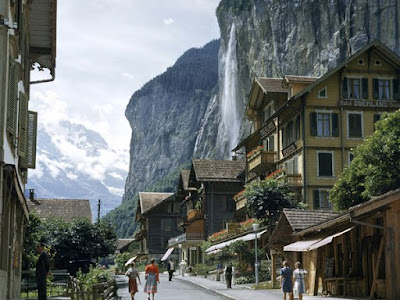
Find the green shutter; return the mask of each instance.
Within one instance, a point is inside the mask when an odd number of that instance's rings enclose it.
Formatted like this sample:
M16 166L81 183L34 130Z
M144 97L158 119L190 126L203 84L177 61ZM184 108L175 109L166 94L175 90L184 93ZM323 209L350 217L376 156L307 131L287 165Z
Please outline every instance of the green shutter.
M393 82L393 99L396 100L400 100L400 80L398 79L394 79Z
M375 99L379 99L379 80L377 79L373 79L373 98Z
M346 77L344 77L342 81L342 98L348 98L348 81Z
M25 157L25 152L27 148L26 145L27 138L28 114L28 100L25 94L21 93L20 92L19 103L19 111L18 140L18 155L21 157Z
M14 145L15 143L16 131L17 109L18 85L18 81L17 64L13 61L10 66L9 83L9 92L8 94L9 98L7 104L7 131L11 138L11 144Z
M311 136L317 136L317 113L315 112L311 112L310 115L310 124L311 132Z
M362 99L368 99L368 78L362 78Z
M337 137L339 136L339 129L338 114L336 113L332 113L332 136Z
M27 136L26 147L25 156L21 161L21 167L28 168L35 168L36 158L36 152L37 130L37 112L28 111L28 117Z
M313 209L319 209L320 207L319 194L319 190L314 190L313 193L314 194L313 201L314 206Z

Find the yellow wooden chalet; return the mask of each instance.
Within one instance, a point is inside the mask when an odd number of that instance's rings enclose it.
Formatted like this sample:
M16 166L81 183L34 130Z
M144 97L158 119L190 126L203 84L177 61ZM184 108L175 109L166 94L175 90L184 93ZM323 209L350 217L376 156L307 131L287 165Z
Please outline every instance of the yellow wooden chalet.
M246 183L256 180L263 180L268 177L284 178L298 195L298 200L308 204L313 209L330 209L329 192L346 166L352 159L353 149L374 132L374 124L384 112L396 111L400 106L400 57L377 40L363 48L320 78L301 76L291 76L287 75L282 78L258 78L254 80L246 110L247 117L253 122L252 134L238 144L234 151L245 148L246 156ZM235 198L238 202L238 209L243 208L243 197L239 195Z

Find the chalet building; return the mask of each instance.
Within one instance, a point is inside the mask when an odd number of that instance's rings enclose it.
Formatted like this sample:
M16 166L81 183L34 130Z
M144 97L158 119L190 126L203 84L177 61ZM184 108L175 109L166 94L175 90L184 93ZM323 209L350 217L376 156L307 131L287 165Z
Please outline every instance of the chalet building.
M118 239L117 242L117 247L116 252L117 254L120 253L128 252L129 250L130 245L135 242L135 239Z
M28 207L30 211L36 214L39 218L44 219L57 219L69 222L79 219L86 219L92 222L92 215L89 200L73 199L44 199L40 198L38 199L29 199L28 203Z
M285 220L285 216L281 217L271 237L270 247L281 253L285 250L286 254L281 256L293 262L302 261L304 267L308 272L309 295L327 294L362 297L393 299L400 299L400 234L399 230L400 202L400 188L353 207L348 210L325 221L309 226L309 218L301 218L299 230L293 232L293 228L287 225L290 221L290 217ZM309 211L316 214L313 218L317 218L321 212ZM290 239L291 243L286 244Z
M247 117L253 122L252 134L237 145L235 151L244 147L246 154L246 183L256 180L263 180L269 177L280 178L286 181L298 195L298 200L308 204L311 209L319 209L330 210L329 192L346 166L353 158L353 149L374 132L374 124L384 112L396 111L400 106L400 58L392 51L379 42L374 41L363 48L320 78L287 75L282 78L258 78L254 80L246 110ZM235 197L238 210L243 209L246 201L240 194Z
M139 195L138 208L137 206L135 221L141 225L138 232L135 236L135 240L140 242L141 248L137 259L148 259L152 257L161 258L168 246L168 240L182 233L181 232L177 225L177 219L181 216L179 203L176 200L175 193L164 193L142 192Z
M28 223L29 211L24 195L25 185L27 181L28 169L35 168L37 113L29 110L30 85L39 81L31 81L30 73L32 66L50 70L51 80L54 78L56 47L56 0L31 1L25 0L1 0L0 11L0 127L0 221L0 299L19 299L21 282L21 264L24 226Z
M202 253L199 246L208 236L225 228L228 222L235 220L236 216L233 196L243 189L243 182L237 177L245 169L245 162L241 161L207 160L193 159L190 171L184 170L181 173L179 186L177 194L181 202L182 209L184 213L180 223L184 229L185 233L170 239L168 245L170 248L179 247L180 251L181 260L186 260L189 265L193 266L202 262Z

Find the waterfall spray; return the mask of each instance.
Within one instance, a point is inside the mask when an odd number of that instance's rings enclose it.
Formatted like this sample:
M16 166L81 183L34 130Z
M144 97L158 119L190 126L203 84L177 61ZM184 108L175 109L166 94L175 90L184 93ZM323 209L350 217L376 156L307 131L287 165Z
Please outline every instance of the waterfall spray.
M229 40L223 61L224 67L222 92L221 95L221 102L222 120L224 127L226 139L228 140L230 149L232 149L236 144L238 139L240 126L240 119L238 113L237 103L238 87L238 74L236 50L236 41L235 26L233 23L230 32Z

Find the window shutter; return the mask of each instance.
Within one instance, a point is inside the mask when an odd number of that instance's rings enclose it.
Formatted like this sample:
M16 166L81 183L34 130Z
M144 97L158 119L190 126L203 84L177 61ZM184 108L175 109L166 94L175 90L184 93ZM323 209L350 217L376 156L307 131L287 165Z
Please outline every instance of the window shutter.
M9 95L7 111L7 131L11 137L11 144L14 145L15 143L16 131L17 109L18 86L17 67L16 63L13 60L10 67L9 90Z
M18 155L21 157L25 157L27 135L28 115L28 100L25 94L21 93L20 92L19 101L19 122L18 131L19 129L18 138Z
M337 137L339 136L339 129L338 114L336 113L332 113L332 136Z
M348 80L345 76L342 81L342 98L348 98Z
M314 190L313 192L314 196L313 201L314 206L313 209L319 209L320 207L319 194L319 190Z
M373 79L373 98L375 99L379 99L379 80L377 79Z
M393 99L396 100L400 100L400 80L398 79L394 79L393 82Z
M311 134L313 136L317 136L317 114L316 112L312 112L311 114L310 112Z
M368 99L368 78L362 78L362 99Z
M35 168L36 158L36 152L37 130L37 112L28 111L27 128L27 136L26 145L25 156L21 161L21 167L28 168Z

